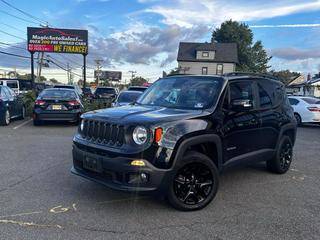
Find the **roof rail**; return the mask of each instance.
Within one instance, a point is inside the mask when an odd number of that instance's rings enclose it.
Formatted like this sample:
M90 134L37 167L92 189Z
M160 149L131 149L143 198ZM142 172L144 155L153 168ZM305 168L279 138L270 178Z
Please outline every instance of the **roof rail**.
M230 72L232 73L227 73L222 75L227 77L236 76L250 76L248 77L252 76L264 78L267 78L279 81L279 78L276 77L270 74L260 73L244 72Z

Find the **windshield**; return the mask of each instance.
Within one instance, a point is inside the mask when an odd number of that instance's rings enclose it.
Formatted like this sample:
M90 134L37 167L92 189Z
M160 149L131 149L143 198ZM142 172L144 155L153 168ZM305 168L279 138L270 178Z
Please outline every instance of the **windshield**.
M130 103L134 102L139 98L137 97L141 96L142 92L121 92L119 96L117 102L124 103Z
M206 109L212 107L216 101L221 90L223 80L221 78L215 77L185 76L187 77L166 78L159 80L153 84L137 102L138 104L159 106L172 108L191 109Z
M312 98L302 98L302 100L303 100L309 104L320 104L320 99Z
M45 99L76 99L76 95L75 92L66 90L55 90L49 89L51 90L46 90L42 91L39 95L40 98Z
M116 93L115 89L111 88L97 88L95 93L98 94L104 94L102 93L109 94L116 94Z

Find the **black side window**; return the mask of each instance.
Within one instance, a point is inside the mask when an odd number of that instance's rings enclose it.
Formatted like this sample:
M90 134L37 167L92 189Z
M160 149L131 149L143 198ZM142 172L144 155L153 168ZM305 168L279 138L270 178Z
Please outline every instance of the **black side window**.
M257 82L259 94L259 100L261 109L262 108L269 108L275 105L275 99L274 88L274 84L262 80L258 80Z
M299 102L299 100L293 98L289 98L290 105L297 105Z
M252 102L253 106L255 105L254 102L253 87L253 83L250 81L242 81L240 82L234 82L229 84L229 89L227 90L225 99L223 104L224 108L229 108L230 110L230 105L233 101L238 100L249 100Z

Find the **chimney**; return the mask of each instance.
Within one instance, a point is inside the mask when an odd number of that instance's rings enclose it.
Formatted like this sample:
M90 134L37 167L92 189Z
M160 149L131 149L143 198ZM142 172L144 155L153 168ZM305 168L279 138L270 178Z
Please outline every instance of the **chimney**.
M311 80L311 76L310 72L307 76L307 81L310 81Z

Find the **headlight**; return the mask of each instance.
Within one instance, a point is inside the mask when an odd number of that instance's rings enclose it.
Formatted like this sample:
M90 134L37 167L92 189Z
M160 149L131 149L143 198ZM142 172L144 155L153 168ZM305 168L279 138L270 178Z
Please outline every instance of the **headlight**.
M83 132L84 126L84 120L81 120L80 127L80 131Z
M133 134L133 139L136 144L141 145L145 143L147 141L148 133L146 128L141 126L138 126L134 129Z

